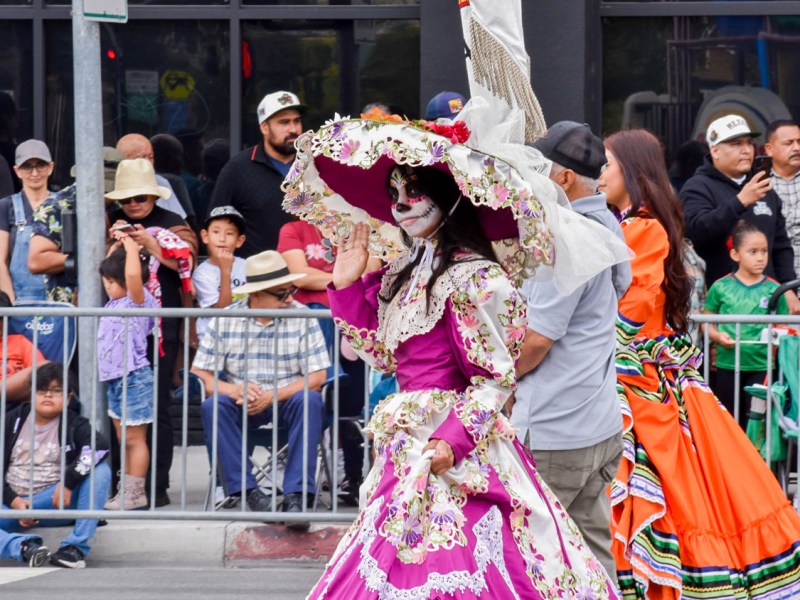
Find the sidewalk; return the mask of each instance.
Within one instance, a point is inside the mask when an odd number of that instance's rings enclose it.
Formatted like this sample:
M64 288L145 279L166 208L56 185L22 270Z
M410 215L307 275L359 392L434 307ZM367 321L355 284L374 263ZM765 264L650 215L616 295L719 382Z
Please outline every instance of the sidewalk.
M175 520L134 520L108 519L108 525L98 528L88 560L91 566L113 566L153 564L154 560L168 560L171 566L245 567L250 566L263 566L264 560L299 561L327 561L349 524L341 522L317 522L305 533L292 531L282 525L224 519L224 514L242 510L238 507L220 511L221 521ZM207 490L209 466L205 448L200 446L188 447L186 458L186 480L185 511L202 511ZM183 462L183 452L176 448L171 475L170 505L156 511L180 511ZM60 540L68 534L69 528L37 528L37 532L51 549L57 548ZM339 511L356 513L356 509L340 505ZM318 512L330 510L321 505ZM323 499L328 500L328 493L323 493ZM2 565L15 565L1 561Z

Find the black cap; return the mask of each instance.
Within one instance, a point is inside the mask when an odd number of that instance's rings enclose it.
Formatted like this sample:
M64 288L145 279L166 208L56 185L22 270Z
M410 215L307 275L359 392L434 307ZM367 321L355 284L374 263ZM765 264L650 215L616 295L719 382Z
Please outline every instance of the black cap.
M244 233L246 225L243 215L232 206L228 205L216 207L210 211L205 222L205 228L207 229L212 221L223 218L228 219L236 225L240 234Z
M595 179L599 177L602 167L606 162L605 149L601 139L593 134L588 125L570 121L560 121L551 126L544 137L529 145L539 150L547 158L581 175Z

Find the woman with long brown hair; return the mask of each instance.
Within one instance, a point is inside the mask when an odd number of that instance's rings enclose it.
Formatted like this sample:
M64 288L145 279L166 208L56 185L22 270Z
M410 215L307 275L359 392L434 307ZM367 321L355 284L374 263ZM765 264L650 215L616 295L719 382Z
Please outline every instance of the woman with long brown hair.
M671 188L657 138L642 129L616 133L605 140L608 161L598 186L620 218L626 241L635 254L631 262L633 282L619 303L617 373L624 420L624 456L611 490L613 551L624 598L672 599L687 598L787 598L800 596L800 520L768 468L734 420L718 402L698 371L703 355L686 337L691 283L684 270L682 258L683 225L680 204Z

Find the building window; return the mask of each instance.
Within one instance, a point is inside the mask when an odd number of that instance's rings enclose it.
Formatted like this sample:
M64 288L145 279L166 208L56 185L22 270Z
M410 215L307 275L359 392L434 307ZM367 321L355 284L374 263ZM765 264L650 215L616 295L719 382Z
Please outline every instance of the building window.
M752 128L761 131L772 120L800 114L800 83L796 76L800 63L800 16L718 16L632 17L607 17L602 20L603 44L603 130L608 133L627 127L647 127L663 140L668 157L672 157L680 144L688 140L701 138L709 122L725 112L738 112L747 118Z
M158 133L174 134L195 149L204 142L215 138L228 138L230 133L230 76L229 25L227 21L192 20L172 21L131 21L122 27L101 24L102 96L103 106L104 144L113 146L118 138L127 133L140 133L148 137ZM69 182L68 171L74 160L74 128L73 77L71 43L71 23L64 21L46 22L47 48L46 70L47 82L47 139L57 165L54 182L62 185Z
M0 38L5 41L0 48L0 153L10 165L14 165L14 151L17 143L33 136L32 30L31 23L9 20L0 23Z
M317 127L335 114L357 116L366 103L380 101L399 106L409 117L416 117L419 103L419 66L420 62L419 21L413 20L303 21L283 21L266 20L244 22L242 26L243 53L242 138L244 145L252 145L260 139L255 115L258 103L266 93L284 88L297 93L310 108L304 120L304 127Z

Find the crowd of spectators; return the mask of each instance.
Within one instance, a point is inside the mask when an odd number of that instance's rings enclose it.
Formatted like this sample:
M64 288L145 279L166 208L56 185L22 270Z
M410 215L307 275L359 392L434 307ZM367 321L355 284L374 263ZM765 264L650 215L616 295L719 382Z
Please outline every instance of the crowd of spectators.
M202 173L188 172L181 141L170 135L127 134L104 150L108 258L101 271L110 307L329 308L326 288L331 280L337 249L310 224L292 220L281 208L281 183L291 167L307 107L290 91L267 94L256 109L261 142L228 158L230 150L225 140L211 140L202 150ZM566 506L584 504L588 518L577 522L604 563L614 559L602 551L608 531L595 535L608 510L593 511L619 462L621 442L617 420L606 405L615 404L613 313L632 278L628 264L597 276L567 301L541 282L523 289L532 319L518 373L521 380L513 422L539 457L569 449L571 468L586 475L580 483L561 481L562 467L550 472L540 458L541 473ZM693 140L680 147L671 181L681 200L687 240L683 252L688 273L696 283L693 309L725 313L720 281L749 286L760 285L736 311L756 312L776 285L761 286L770 277L782 283L795 279L800 261L800 128L790 120L775 122L765 133L765 152L772 157L771 169L752 174L757 136L742 118L731 114L712 123L703 141ZM287 430L289 454L282 486L282 510L303 511L303 491L314 494L317 448L330 408L318 391L332 373L334 329L329 318L307 326L302 319L230 318L196 319L191 329L192 373L200 378L205 394L202 417L209 454L219 467L219 482L227 496L239 496L251 511L271 510L272 502L249 473L241 480L242 404L247 400L248 428L271 423L276 402L279 425ZM109 413L118 436L110 441L112 460L95 460L103 503L115 484L119 490L106 509L146 507L152 495L156 507L167 505L174 437L169 395L177 383L182 331L180 319L163 318L153 334L151 324L126 328L121 319L103 324L97 346L105 349L99 379L109 382ZM63 248L66 211L75 210L76 185L52 192L48 181L55 165L45 143L30 139L13 147L13 180L6 165L8 153L0 141L0 309L21 301L75 302L79 283L72 277L74 256ZM622 235L608 203L615 190L597 188L602 169L610 169L602 142L586 125L561 121L536 146L553 164L549 177L564 190L574 210ZM37 536L14 534L15 526L0 526L9 539L3 554L37 566L48 559L65 567L83 564L93 526L80 521L64 548L51 555ZM29 397L34 350L23 336L8 336L7 401L16 404ZM364 366L343 345L341 415L356 416L363 410ZM363 470L362 435L352 423L341 428L347 501L355 504ZM467 100L455 92L441 92L428 102L426 118L454 118ZM765 256L762 271L743 270L743 237L734 235L735 228L757 235ZM722 327L709 332L720 348L716 362L721 374L730 367L724 360L734 342ZM597 439L564 438L562 431L581 432L580 422L604 422L611 423ZM576 405L547 419L551 396L564 396L564 389L575 389ZM159 354L157 411L142 389L153 386L151 356ZM47 370L37 384L35 413L57 378ZM154 491L147 473L154 421L157 425ZM730 378L721 375L714 388L732 411ZM784 311L800 315L800 300L790 290L783 301ZM32 506L21 492L7 493L3 504ZM51 481L37 481L41 496L55 500ZM126 486L121 486L105 462L124 470ZM375 102L364 111L392 112L391 106ZM120 441L126 439L127 463L119 466ZM576 360L584 360L583 378L574 377ZM593 492L569 496L564 486ZM126 419L122 414L123 382L128 404ZM127 342L128 365L123 365L120 349ZM289 525L304 530L309 523L294 521ZM70 491L83 498L78 480ZM595 454L574 453L590 445ZM135 329L136 341L121 339ZM381 268L374 258L367 271Z

